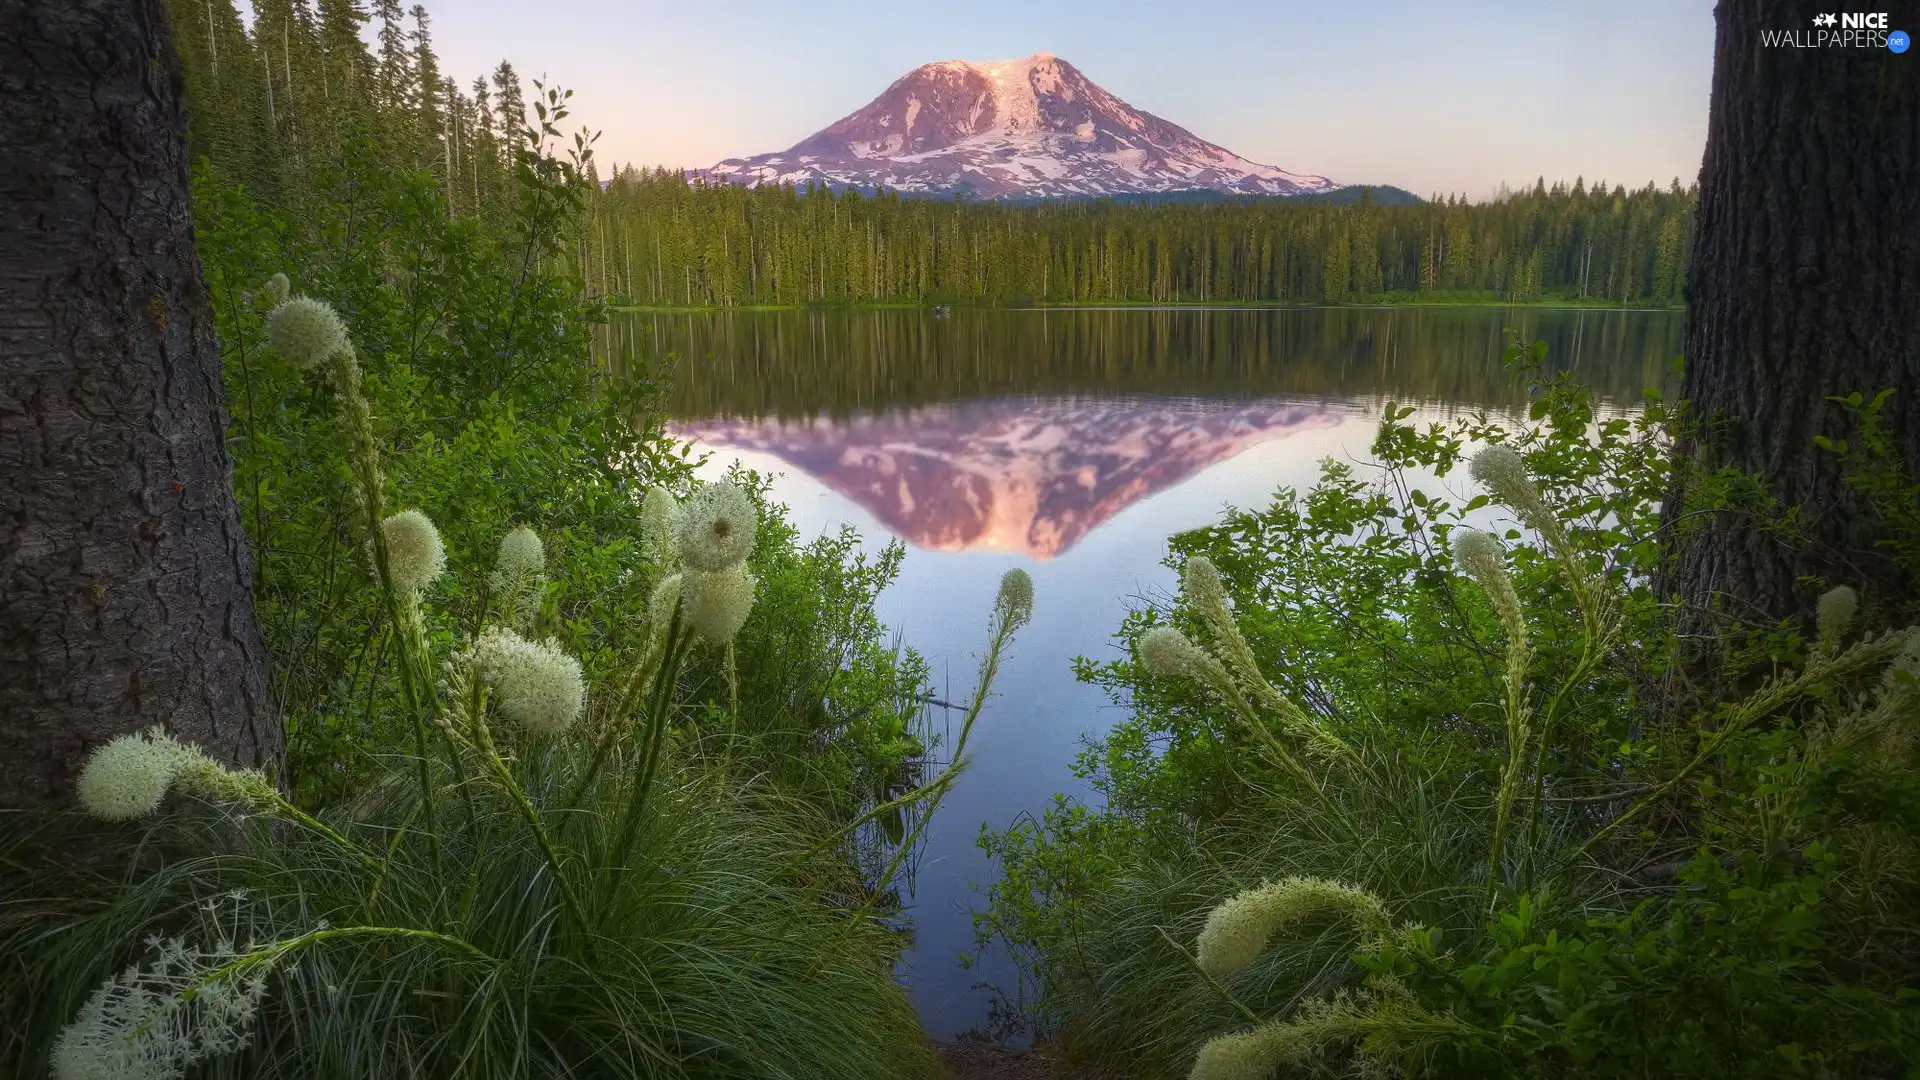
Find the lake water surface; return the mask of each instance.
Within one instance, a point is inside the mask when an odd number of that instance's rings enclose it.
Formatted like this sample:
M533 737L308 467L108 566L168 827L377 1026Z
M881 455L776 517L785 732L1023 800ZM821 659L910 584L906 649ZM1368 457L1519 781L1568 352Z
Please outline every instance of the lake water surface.
M1022 566L1035 580L1035 618L1017 639L968 745L973 762L932 821L912 889L917 940L901 966L929 1032L939 1038L987 1025L989 993L975 985L1016 986L1010 962L990 953L970 972L955 961L974 946L970 916L995 870L974 845L982 824L998 829L1050 805L1055 792L1092 795L1068 770L1087 736L1097 737L1122 716L1100 691L1073 680L1072 659L1117 657L1112 637L1129 605L1168 597L1177 579L1162 563L1169 535L1216 521L1226 507L1264 507L1280 487L1310 487L1327 456L1362 464L1387 401L1418 406L1417 420L1480 409L1506 414L1525 407L1527 387L1501 368L1505 327L1549 344L1550 364L1573 370L1610 403L1629 409L1669 371L1680 348L1680 312L1416 307L1258 310L1134 309L957 312L939 320L920 310L617 315L603 342L615 358L679 356L671 406L674 433L716 453L706 470L719 476L734 459L768 474L804 537L852 523L877 548L896 536L909 547L898 579L879 599L879 616L928 658L943 697L969 691L999 576Z

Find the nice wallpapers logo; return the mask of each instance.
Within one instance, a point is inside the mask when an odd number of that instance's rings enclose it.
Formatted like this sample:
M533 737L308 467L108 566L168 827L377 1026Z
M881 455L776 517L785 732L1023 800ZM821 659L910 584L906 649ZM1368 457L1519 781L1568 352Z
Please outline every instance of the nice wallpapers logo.
M1767 47L1806 48L1885 48L1897 54L1906 52L1912 43L1907 31L1890 29L1888 13L1884 12L1818 13L1811 18L1811 29L1762 30L1762 44Z

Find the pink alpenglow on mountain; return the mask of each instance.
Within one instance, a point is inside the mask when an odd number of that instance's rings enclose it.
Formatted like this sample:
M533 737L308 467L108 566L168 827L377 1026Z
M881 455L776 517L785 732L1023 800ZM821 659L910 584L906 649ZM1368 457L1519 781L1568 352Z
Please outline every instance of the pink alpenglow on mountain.
M929 195L967 189L978 198L1103 196L1205 190L1248 195L1292 195L1328 191L1338 186L1323 177L1297 174L1247 160L1172 123L1135 109L1094 83L1068 62L1043 52L1022 60L983 63L949 61L924 65L903 76L869 104L785 151L725 161L693 175L710 183L855 186Z
M710 418L674 423L673 434L712 446L770 453L864 508L897 535L922 549L942 552L993 551L1047 559L1063 554L1095 528L1124 509L1266 441L1338 423L1341 416L1324 405L1286 400L1221 403L1169 399L1118 403L1078 399L999 398L978 400L829 422Z

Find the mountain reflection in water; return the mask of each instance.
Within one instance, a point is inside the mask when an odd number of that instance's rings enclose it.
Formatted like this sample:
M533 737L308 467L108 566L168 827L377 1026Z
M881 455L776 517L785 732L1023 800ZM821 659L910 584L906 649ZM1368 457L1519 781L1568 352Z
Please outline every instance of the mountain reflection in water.
M1679 352L1680 312L1382 308L1376 309L1017 311L848 311L618 314L602 333L602 354L614 372L671 368L667 405L676 433L715 453L698 471L712 479L737 460L772 475L770 491L802 538L851 526L874 548L897 536L914 546L875 603L876 617L928 660L938 695L948 701L967 691L1000 575L1017 566L1034 578L1034 620L1011 649L968 745L971 767L928 826L906 882L915 939L898 966L930 1034L945 1038L991 1023L985 983L1013 991L1020 974L1004 950L990 946L964 971L953 959L976 948L971 916L999 871L975 845L982 825L997 831L1041 816L1060 792L1097 803L1098 793L1071 769L1087 738L1100 738L1127 709L1073 675L1077 657L1101 661L1127 655L1113 635L1133 606L1166 603L1180 583L1165 559L1168 535L1216 521L1224 507L1265 508L1278 487L1310 488L1324 459L1365 462L1385 402L1416 406L1408 422L1425 424L1470 411L1524 416L1531 383L1502 368L1506 328L1548 344L1548 364L1596 390L1608 409L1632 409ZM1430 494L1463 489L1459 474L1447 485L1426 477Z
M778 418L692 421L674 424L674 434L708 446L760 451L773 455L861 506L895 534L923 550L1012 552L1046 560L1068 550L1092 529L1140 499L1167 489L1249 448L1304 428L1333 426L1339 415L1330 405L1274 399L1231 403L1193 400L1065 398L992 398L836 420L785 421Z

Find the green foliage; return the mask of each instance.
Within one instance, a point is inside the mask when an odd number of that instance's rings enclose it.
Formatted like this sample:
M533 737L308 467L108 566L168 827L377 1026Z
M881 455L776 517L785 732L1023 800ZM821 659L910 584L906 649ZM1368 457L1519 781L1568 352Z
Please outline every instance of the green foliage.
M228 934L243 943L278 941L322 927L426 927L470 944L485 957L372 936L304 948L273 970L251 1048L210 1062L195 1076L307 1078L418 1076L685 1078L935 1076L911 1006L890 975L896 941L878 923L851 921L840 907L862 889L839 851L810 844L823 833L818 815L762 786L669 770L657 786L626 860L611 861L632 770L602 769L583 795L575 792L588 758L578 741L524 746L515 772L566 856L561 871L585 895L622 867L625 873L580 928L559 913L552 867L510 795L493 784L459 784L442 771L433 814L444 837L437 863L424 838L434 826L404 759L389 763L384 781L320 814L358 849L375 855L378 870L321 836L219 805L185 804L146 828L107 829L66 819L31 830L10 828L9 865L40 867L24 895L18 878L5 883L8 1053L19 1075L41 1076L47 1046L99 984L144 954L139 942L154 932L208 945Z
M1020 206L775 187L690 186L681 172L625 167L591 203L581 274L596 292L647 306L719 306L953 302L1332 303L1377 301L1399 293L1421 301L1465 298L1668 306L1679 302L1696 194L1675 182L1669 190L1543 185L1474 206L1454 197L1408 206L1246 200L1204 205L1073 202Z
M1775 674L1692 716L1651 720L1673 641L1653 589L1672 418L1656 399L1635 415L1604 415L1566 378L1538 383L1527 423L1513 430L1477 415L1415 429L1390 405L1373 451L1384 468L1372 484L1330 462L1318 488L1172 540L1170 564L1206 554L1219 568L1233 608L1226 635L1189 588L1182 604L1132 612L1120 639L1169 623L1231 658L1238 638L1275 688L1353 752L1304 758L1282 724L1263 736L1215 684L1157 676L1135 659L1079 668L1132 711L1077 767L1106 798L1100 811L1068 803L981 842L1006 868L977 931L1005 939L1026 968L1032 1017L1076 1057L1144 1077L1183 1076L1212 1037L1253 1031L1236 1049L1344 1075L1388 1071L1441 1076L1879 1076L1920 1052L1920 1004L1911 993L1920 867L1911 832L1920 783L1908 631L1876 636L1842 628L1830 647L1796 634L1754 636ZM1344 881L1383 900L1394 929L1363 938L1335 923L1289 927L1249 969L1217 980L1198 971L1190 947L1209 909L1246 889L1297 874ZM1507 724L1501 620L1444 555L1452 530L1499 525L1530 641L1520 727ZM1539 519L1503 493L1513 528L1485 495L1451 496L1441 484L1474 442L1516 447L1551 516ZM1514 345L1508 363L1536 375L1541 353ZM1256 707L1264 693L1228 664Z
M871 557L850 527L803 543L780 505L766 502L766 478L738 471L733 478L751 491L761 512L759 539L750 565L759 582L754 617L734 641L740 711L731 716L724 656L696 657L689 666L689 698L713 720L701 733L705 751L734 757L843 819L900 795L915 784L928 748L923 730L928 674L924 660L892 639L874 614L873 601L896 576L905 549L896 541Z

